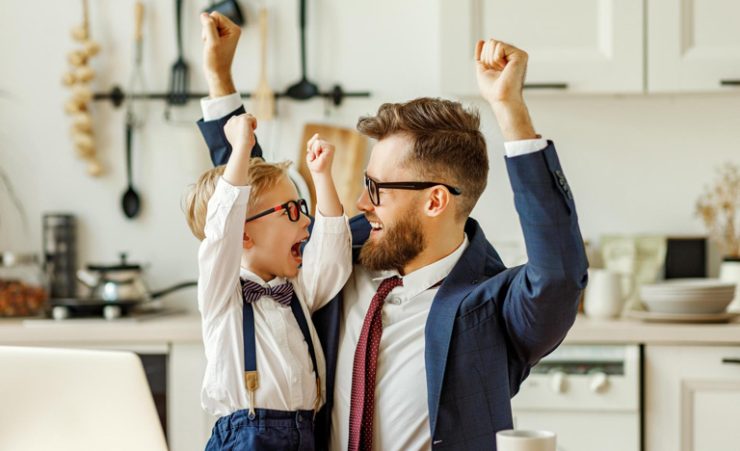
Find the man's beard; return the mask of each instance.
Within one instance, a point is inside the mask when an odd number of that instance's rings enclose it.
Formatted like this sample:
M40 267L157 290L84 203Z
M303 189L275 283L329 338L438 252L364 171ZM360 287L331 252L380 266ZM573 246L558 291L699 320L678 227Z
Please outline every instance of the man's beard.
M410 216L396 223L393 227L383 229L383 237L378 240L368 239L362 247L359 258L360 263L368 269L376 271L387 270L402 270L407 264L421 253L425 245L425 236L418 217Z

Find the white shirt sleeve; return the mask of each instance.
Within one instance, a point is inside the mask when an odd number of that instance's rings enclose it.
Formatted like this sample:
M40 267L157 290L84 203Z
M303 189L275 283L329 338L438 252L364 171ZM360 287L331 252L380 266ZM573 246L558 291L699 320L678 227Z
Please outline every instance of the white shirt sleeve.
M513 141L504 142L505 151L506 157L514 157L536 152L545 149L547 146L547 140L543 138L538 138L534 139L530 139Z
M314 223L310 239L304 249L302 266L294 283L298 284L304 295L304 301L311 312L318 310L330 301L343 287L351 274L352 264L351 233L347 216L327 217L322 215L317 209Z
M217 183L216 188L208 204L204 239L200 244L198 256L199 269L198 290L198 306L204 321L208 321L219 315L232 302L242 302L237 288L242 250L241 242L244 222L250 190L250 186L232 186L221 177Z
M206 97L201 99L201 105L204 121L210 121L219 119L227 115L243 105L239 93L234 93L229 95L214 98Z

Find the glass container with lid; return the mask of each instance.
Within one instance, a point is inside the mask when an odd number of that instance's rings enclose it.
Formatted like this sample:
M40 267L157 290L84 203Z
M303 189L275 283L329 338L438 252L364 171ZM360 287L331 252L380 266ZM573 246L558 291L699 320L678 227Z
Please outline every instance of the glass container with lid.
M46 310L48 302L48 293L43 269L40 263L40 258L34 254L25 254L9 252L0 252L0 317L36 316Z

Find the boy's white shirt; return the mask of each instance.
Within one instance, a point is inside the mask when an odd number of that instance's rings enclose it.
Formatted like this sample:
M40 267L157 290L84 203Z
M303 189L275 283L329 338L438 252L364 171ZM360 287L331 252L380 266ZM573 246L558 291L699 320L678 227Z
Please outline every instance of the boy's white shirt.
M280 277L267 283L240 266L242 233L250 187L232 186L221 177L208 205L204 239L199 248L198 303L202 318L203 338L207 363L201 394L201 402L204 409L213 415L222 416L250 407L244 383L244 362L240 276L264 285L274 286L286 282ZM254 304L257 367L260 377L260 386L256 393L255 407L285 411L312 410L316 396L315 378L308 348L291 309L281 306L270 297L263 297ZM291 280L308 322L322 385L322 405L325 400L325 361L320 342L310 318L312 312L323 306L342 289L352 271L351 250L351 234L346 216L324 217L317 211L311 238L303 251L303 265L297 277Z

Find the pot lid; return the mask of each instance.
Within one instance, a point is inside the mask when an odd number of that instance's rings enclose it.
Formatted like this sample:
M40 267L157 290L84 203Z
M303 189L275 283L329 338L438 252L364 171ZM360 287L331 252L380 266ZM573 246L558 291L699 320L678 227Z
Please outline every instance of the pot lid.
M36 254L28 253L18 253L6 251L7 252L0 252L0 267L10 267L33 264L37 264L39 260Z
M87 265L87 269L91 271L107 272L116 271L141 271L142 268L141 265L127 262L127 253L120 253L120 263L112 265L107 265L91 264Z

